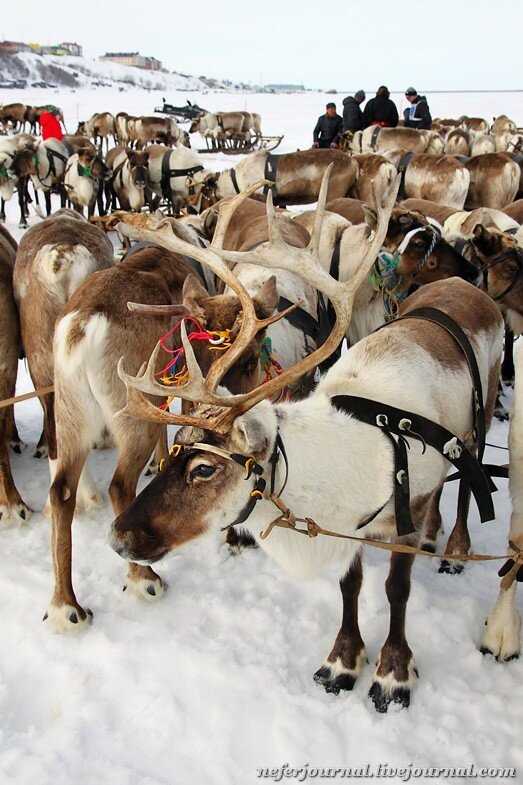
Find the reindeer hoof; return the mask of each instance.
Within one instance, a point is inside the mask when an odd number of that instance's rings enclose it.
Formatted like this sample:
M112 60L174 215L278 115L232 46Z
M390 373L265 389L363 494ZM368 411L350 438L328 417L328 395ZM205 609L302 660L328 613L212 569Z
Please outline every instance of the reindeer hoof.
M520 653L520 647L521 617L514 605L509 602L510 596L507 592L501 594L494 608L487 619L480 651L483 655L492 655L499 662L507 662L518 658ZM516 588L512 588L509 592L514 592Z
M0 521L3 523L14 521L20 523L26 522L31 516L32 510L21 501L11 506L4 505L0 505Z
M33 455L34 458L39 459L48 457L48 450L47 445L40 445L42 446L37 446Z
M447 560L443 559L440 564L438 572L442 574L457 575L462 574L464 570L464 564L459 562L451 562Z
M436 553L436 544L432 541L427 540L429 541L425 541L421 544L420 549L425 551L429 553Z
M503 422L509 420L509 413L507 409L503 406L501 405L495 408L494 413L494 417L499 420Z
M343 690L348 691L352 690L356 682L356 677L349 672L340 674L335 676L331 668L327 666L322 666L314 675L314 681L323 686L327 693L338 694Z
M352 690L360 674L368 660L364 648L362 648L356 657L356 663L354 668L347 668L338 656L334 661L327 660L314 675L314 681L324 687L327 693L339 694L341 690L348 691Z
M128 575L127 582L123 587L123 591L130 589L133 594L140 598L149 602L153 602L161 598L165 592L167 587L164 581L158 576L155 578L142 578L144 577L135 578Z
M85 610L78 605L75 606L66 604L62 605L51 605L42 620L47 622L53 632L59 633L72 632L78 632L86 628L91 624L93 615L90 609Z
M16 454L20 455L26 447L27 446L23 441L19 440L17 441L11 441L10 444L12 451Z
M387 713L389 707L391 703L399 704L401 708L408 708L410 705L410 688L401 686L396 686L390 689L386 689L380 682L374 681L369 691L369 696L373 703L376 710L380 713Z

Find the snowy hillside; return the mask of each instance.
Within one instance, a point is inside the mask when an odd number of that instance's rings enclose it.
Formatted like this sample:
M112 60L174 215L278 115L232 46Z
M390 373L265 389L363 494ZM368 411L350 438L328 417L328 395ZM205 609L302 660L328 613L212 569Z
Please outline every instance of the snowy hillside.
M15 55L0 55L0 78L5 79L25 79L30 83L44 81L63 87L81 87L114 86L139 88L151 90L202 90L215 89L230 90L241 89L239 84L176 73L169 73L149 71L134 67L82 57L41 55L26 52Z

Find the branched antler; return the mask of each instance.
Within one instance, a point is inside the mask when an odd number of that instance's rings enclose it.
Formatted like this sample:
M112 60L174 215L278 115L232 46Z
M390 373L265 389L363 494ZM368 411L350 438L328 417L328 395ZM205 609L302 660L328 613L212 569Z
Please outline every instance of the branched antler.
M272 397L318 365L332 353L343 339L349 326L356 292L367 276L384 241L400 181L398 175L382 202L375 193L375 201L378 206L378 224L353 278L343 283L336 280L321 268L319 261L319 246L332 163L325 173L320 190L315 221L309 244L304 248L293 247L284 241L270 191L267 200L269 241L248 252L223 251L223 240L232 216L240 204L261 186L257 183L221 207L214 239L210 248L197 248L176 237L168 226L153 232L120 226L120 231L131 237L156 243L172 251L190 256L209 266L239 297L243 312L242 324L234 344L214 362L205 378L200 369L183 325L181 333L189 375L188 383L175 388L160 384L154 377L159 346L157 346L145 368L135 377L126 374L120 361L118 371L128 390L127 405L123 412L151 420L151 407L155 408L141 393L157 395L173 395L182 399L210 404L219 408L202 425L202 418L161 412L161 422L192 425L225 433L238 415L247 411L263 399ZM254 264L274 269L284 269L296 274L329 298L336 312L336 322L328 338L319 348L283 373L245 394L224 396L216 392L219 383L258 332L281 318L289 309L263 320L257 319L251 298L225 262ZM159 415L155 413L153 420L158 421Z

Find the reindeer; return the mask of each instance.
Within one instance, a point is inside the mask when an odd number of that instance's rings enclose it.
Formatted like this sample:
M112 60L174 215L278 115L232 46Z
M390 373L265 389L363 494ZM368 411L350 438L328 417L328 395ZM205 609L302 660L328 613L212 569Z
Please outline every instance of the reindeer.
M454 156L448 155L417 154L405 156L404 152L400 150L386 152L386 157L390 160L404 173L403 188L403 195L411 198L426 199L459 209L463 209L469 188L471 177L465 165Z
M465 164L470 173L470 185L467 197L466 205L468 209L480 207L489 207L501 209L514 200L519 189L520 171L518 164L506 153L492 153L473 157Z
M59 193L62 209L66 205L66 195L63 182L65 170L69 156L69 152L65 144L52 137L37 144L35 157L36 173L31 177L36 192L42 190L44 194L47 216L51 215L51 193Z
M523 198L521 198L509 204L504 207L503 212L519 224L523 224Z
M378 126L370 126L363 131L355 132L352 143L352 150L356 153L369 153L374 152L383 153L387 151L400 149L404 152L442 154L444 149L444 142L437 132L399 127L395 128L382 128Z
M25 117L27 109L26 105L22 103L13 103L9 104L5 104L0 107L0 122L4 128L7 128L9 124L10 124L14 132L20 131L24 130L25 122Z
M466 130L457 128L452 130L446 135L444 152L448 155L470 156L471 152L472 135Z
M272 404L269 399L327 358L347 332L357 291L368 275L384 240L399 181L379 205L376 234L360 248L356 276L343 284L331 278L319 266L318 253L328 182L322 188L315 230L306 249L291 248L283 240L269 194L267 205L272 243L245 253L200 249L197 257L226 281L230 273L225 263L247 263L296 272L330 299L336 313L336 323L323 346L276 378L244 395L232 396L219 384L239 354L259 330L250 297L242 291L243 326L230 351L220 356L204 376L183 333L191 374L189 381L175 390L176 397L200 404L190 415L173 414L157 408L149 397L169 394L154 376L157 352L136 376L122 359L118 371L127 388L127 404L120 417L128 415L151 424L170 423L184 426L176 436L177 449L162 471L113 522L110 544L122 558L150 565L210 529L233 525L250 511L249 526L262 548L294 576L313 576L334 560L340 564L343 621L332 650L314 677L330 693L352 689L367 660L358 622L357 607L362 578L361 547L351 540L301 536L290 529L306 516L311 535L323 524L338 533L417 544L422 530L437 513L437 500L447 473L447 460L432 448L423 455L419 443L412 442L409 460L411 468L410 486L415 532L398 536L391 490L395 473L391 444L380 429L352 415L348 396L364 396L434 419L470 444L472 384L465 357L450 336L439 327L418 318L399 320L354 345L328 372L311 396L300 402ZM486 396L487 422L492 417L502 343L503 323L498 309L486 294L459 279L424 286L405 303L404 315L424 305L441 309L466 330L476 353ZM389 634L380 654L369 695L378 711L386 711L392 701L408 707L417 671L404 631L413 555L394 552L385 586L391 609ZM51 490L56 504L74 497L76 471L62 465ZM165 229L155 233L157 243L186 254L186 246ZM66 525L56 527L55 540L65 554L71 545ZM244 465L255 471L253 482L246 483ZM277 457L283 443L287 461Z
M0 345L1 349L0 400L14 397L19 357L21 348L18 314L13 294L13 270L16 252L16 243L5 229L1 227L0 236ZM0 521L4 522L12 519L24 521L30 517L31 511L21 497L14 483L10 467L9 452L9 443L15 438L19 441L14 424L13 407L0 408Z
M519 224L509 216L509 212L490 208L480 208L470 211L459 210L427 200L409 198L401 202L401 206L408 210L415 211L438 222L442 228L445 239L452 243L463 239L467 240L471 239L476 225L481 223L486 226L494 226L503 231L513 231L519 229Z
M488 122L484 118L463 116L459 118L460 126L465 129L469 131L483 133L488 132L489 128Z
M148 145L154 143L162 144L168 146L180 144L190 147L187 134L180 128L174 118L144 117L138 117L134 119L134 127L133 131L137 149L141 150Z
M47 387L53 384L53 338L56 320L70 297L82 282L95 271L111 266L113 261L113 251L111 243L100 230L89 224L76 212L64 210L56 213L51 217L31 227L23 236L17 254L13 277L15 297L19 311L22 340L31 376L35 389ZM54 396L52 393L41 399L44 412L44 434L49 456L51 475L57 459L54 419ZM87 507L99 499L87 474L82 485L81 500ZM41 438L35 456L43 456L46 451Z
M206 176L204 167L198 155L192 150L182 145L173 149L162 145L151 145L147 150L149 156L148 161L149 182L152 190L157 196L156 205L164 198L175 213L188 203L193 204L197 209L201 208L202 196L202 190Z
M506 115L501 115L494 119L490 131L494 136L504 133L508 131L513 133L517 133L517 124Z
M134 133L134 123L138 118L132 116L125 112L119 112L115 117L115 124L116 136L118 144L124 146L132 146L135 141L136 141Z
M275 183L272 187L274 197L278 204L283 205L307 204L317 201L322 177L330 163L335 164L329 187L329 199L347 195L358 179L358 162L339 150L306 150L287 154L273 155L265 151L258 151L246 157L232 170L226 170L218 174L206 175L204 191L216 201L231 196L259 181L269 179ZM260 187L260 191L267 190L266 186ZM268 168L273 172L271 177Z
M113 143L116 143L116 136L115 121L113 116L110 112L94 113L84 126L86 135L94 140L95 145L100 144L100 150L103 151L104 140L105 141L107 152L109 149L109 137L113 137ZM85 133L79 127L77 133Z
M472 139L470 149L470 156L473 157L490 153L496 153L496 138L490 134L485 133L481 133L475 135Z
M5 205L17 190L20 213L19 228L27 228L28 210L28 204L31 200L28 191L29 178L37 173L34 161L34 152L30 149L23 149L4 159L5 163L0 163L0 221L6 221Z
M397 169L393 163L383 156L374 154L366 154L364 155L354 155L353 160L358 164L358 175L356 181L350 190L349 195L363 201L371 207L377 207L374 203L374 196L375 192L381 193L394 179L397 173Z
M198 341L196 350L203 367L209 367L218 350L211 349L219 340L219 331L233 339L241 328L240 303L237 296L226 294L210 296L202 288L189 261L200 249L192 244L193 235L185 226L177 224L189 253L183 258L152 246L134 250L120 264L93 277L74 294L56 328L54 356L56 434L60 466L50 493L56 554L55 589L48 612L48 621L53 628L61 631L76 630L88 623L90 617L76 601L71 581L71 552L66 546L76 505L78 480L91 445L106 426L113 436L119 453L118 464L108 492L116 515L122 512L134 498L138 479L162 433L162 425L135 423L115 415L125 403L125 387L117 376L116 361L123 353L129 366L137 369L148 358L160 335L169 329L171 317L190 316L196 330L206 329L214 343ZM261 332L245 345L223 381L238 394L259 384L262 375L259 359L265 331L281 314L272 315L277 302L275 278L270 276L259 290L253 305ZM148 600L160 597L165 587L161 578L149 568L133 564L129 569L126 586ZM231 272L228 281L234 290L240 288ZM224 238L221 229L217 227L215 246ZM141 303L130 311L127 304L130 299ZM180 347L180 334L174 336L174 348ZM158 363L158 371L168 361L165 355ZM64 476L71 493L65 493ZM71 430L71 417L76 421L75 427ZM172 223L165 222L169 232Z
M100 216L105 213L103 198L103 182L108 176L109 168L99 155L89 147L81 148L68 159L64 174L64 186L69 200L78 212L83 215L84 208L87 208L89 219L94 213L95 204L98 203L98 209Z
M106 191L108 202L115 208L115 197L117 197L122 209L140 211L149 201L148 196L149 174L148 170L149 154L148 150L136 151L118 146L109 151L106 158L107 164L112 171L112 175Z

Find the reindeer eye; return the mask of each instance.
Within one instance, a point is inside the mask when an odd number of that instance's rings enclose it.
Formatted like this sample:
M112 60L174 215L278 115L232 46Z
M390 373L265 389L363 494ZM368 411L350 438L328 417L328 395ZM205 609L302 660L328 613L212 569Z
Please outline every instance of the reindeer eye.
M201 478L206 479L211 477L216 471L216 467L208 464L199 464L193 468L190 472L190 479L193 480L197 478Z

